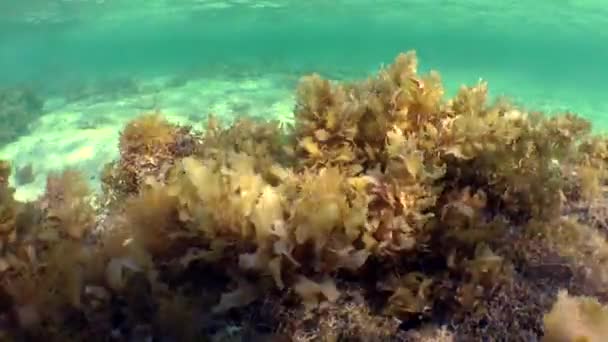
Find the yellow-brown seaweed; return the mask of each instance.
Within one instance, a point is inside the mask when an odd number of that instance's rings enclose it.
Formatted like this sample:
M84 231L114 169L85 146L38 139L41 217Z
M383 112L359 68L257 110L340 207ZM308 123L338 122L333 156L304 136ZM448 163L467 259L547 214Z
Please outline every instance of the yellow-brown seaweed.
M549 308L538 294L542 269L565 268L570 278L593 269L595 276L577 277L591 296L605 294L607 278L599 265L606 265L605 222L586 220L571 213L578 207L590 211L605 198L606 140L591 135L590 123L571 113L553 116L527 112L501 100L489 102L486 82L463 88L452 98L446 100L439 73L418 74L416 53L408 51L368 80L346 84L331 82L316 74L303 78L296 91L295 127L287 132L276 122L259 122L242 118L224 129L210 116L205 132L200 133L168 123L160 114L145 114L127 124L120 137L120 159L104 170L105 201L94 207L88 187L78 174L70 171L49 178L45 196L27 206L16 202L7 183L10 167L0 163L0 218L2 293L8 298L6 318L31 335L82 340L113 329L111 315L118 310L130 327L122 327L124 336L140 336L137 328L203 339L213 335L205 324L238 312L240 330L256 335L258 316L273 324L273 336L301 336L315 318L318 326L310 333L322 340L365 340L364 336L406 338L405 325L424 330L427 323L449 322L454 331L443 334L465 339L482 338L474 322L494 323L494 337L518 339L509 323L492 318L514 313L508 321L527 320L536 334L542 334L542 313ZM161 321L183 306L193 322ZM573 279L551 279L553 297ZM70 315L77 313L84 323L75 326ZM27 287L33 280L46 282L39 288Z

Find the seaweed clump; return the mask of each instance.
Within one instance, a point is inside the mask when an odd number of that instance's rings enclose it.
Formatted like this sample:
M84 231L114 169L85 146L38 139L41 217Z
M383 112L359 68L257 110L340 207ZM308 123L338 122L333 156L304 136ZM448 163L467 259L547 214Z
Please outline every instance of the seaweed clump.
M81 293L86 283L95 279L96 256L89 242L95 223L95 212L91 203L91 194L85 181L79 173L68 170L58 175L49 175L46 192L39 200L29 203L22 203L15 200L12 195L14 190L7 185L9 163L2 162L3 167L1 187L1 197L3 237L0 253L2 295L5 300L2 305L2 323L17 329L15 338L21 338L47 335L47 326L60 326L71 319L67 313L75 311L83 305ZM64 330L56 336L67 337L71 334Z
M544 321L546 328L546 334L543 340L547 342L574 341L602 341L608 334L608 308L600 304L595 298L585 297L575 297L571 296L565 291L560 291L556 302L553 306L550 312L545 315Z
M147 177L156 177L159 181L163 179L175 160L190 154L197 144L190 132L190 127L179 127L169 122L157 112L144 114L129 122L121 133L119 143L120 157L118 161L107 164L102 172L102 180L104 192L108 201L123 199L127 196L136 193L140 186Z
M19 324L27 332L34 325L49 336L101 336L100 331L125 340L160 336L181 340L209 339L358 341L383 340L482 339L526 340L543 336L543 317L562 288L577 294L605 298L605 233L600 215L590 221L590 214L605 197L606 140L591 135L590 123L571 113L551 116L527 112L503 100L489 102L487 83L462 87L455 97L446 100L439 73L418 74L416 53L400 54L394 63L366 81L339 84L314 75L303 78L297 90L294 128L285 130L277 122L258 122L242 118L225 129L211 116L202 133L168 123L158 114L144 115L128 123L120 136L120 159L105 170L104 188L107 201L93 208L87 190L72 172L49 180L46 194L31 206L40 213L40 223L29 223L46 238L44 266L28 267L28 279L59 273L72 284L42 298L55 300L54 305L31 304L29 314L38 324ZM13 286L4 285L12 311L22 307ZM14 205L7 195L9 222ZM44 279L49 284L57 284L53 277Z

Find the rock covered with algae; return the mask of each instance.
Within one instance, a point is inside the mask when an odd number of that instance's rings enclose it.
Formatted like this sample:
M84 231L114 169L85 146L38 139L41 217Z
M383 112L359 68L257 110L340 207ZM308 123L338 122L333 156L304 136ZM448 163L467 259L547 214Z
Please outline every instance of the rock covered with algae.
M104 194L94 197L78 173L71 171L49 176L47 191L37 202L17 203L7 182L8 172L0 173L0 215L1 329L6 338L33 340L42 337L60 340L137 340L153 337L160 341L377 341L526 340L543 338L546 322L549 342L557 314L547 314L561 290L605 303L607 248L605 222L601 209L605 201L606 139L591 135L590 123L571 113L549 116L520 109L503 100L489 102L486 83L462 87L453 99L446 99L439 73L418 74L416 53L408 52L370 79L352 83L336 83L316 75L304 77L298 87L293 127L242 118L224 128L211 116L203 133L167 123L159 113L144 115L127 124L120 137L120 158L103 170ZM600 335L587 334L589 342Z
M44 102L35 92L30 89L21 87L0 87L0 122L2 122L2 127L0 127L0 145L13 141L25 132L30 124L42 114Z

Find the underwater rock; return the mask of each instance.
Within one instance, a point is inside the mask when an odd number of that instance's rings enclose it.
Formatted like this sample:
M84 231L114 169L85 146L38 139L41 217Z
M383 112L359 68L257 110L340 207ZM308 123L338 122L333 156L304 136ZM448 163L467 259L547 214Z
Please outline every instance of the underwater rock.
M32 164L31 163L26 165L25 165L17 169L15 173L15 178L17 185L25 185L31 183L35 180L35 175Z
M11 88L0 88L0 121L2 124L0 127L0 144L4 144L14 140L27 131L29 125L42 114L42 110L44 102L41 98L30 89L17 87Z

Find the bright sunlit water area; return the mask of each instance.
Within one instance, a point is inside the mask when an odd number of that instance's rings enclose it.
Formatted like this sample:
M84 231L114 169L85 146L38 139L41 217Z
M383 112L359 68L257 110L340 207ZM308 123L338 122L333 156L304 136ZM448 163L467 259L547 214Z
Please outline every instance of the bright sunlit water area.
M421 72L438 69L450 95L462 84L474 85L480 78L488 82L491 96L506 96L525 108L549 113L574 112L591 120L597 131L608 127L608 6L601 0L482 1L478 0L189 0L0 0L0 93L0 124L6 138L0 145L0 159L10 159L16 167L32 165L34 182L17 186L17 199L35 198L42 190L48 173L73 168L84 171L95 183L103 165L117 157L118 135L124 124L141 113L158 110L172 121L197 126L211 113L228 121L242 114L291 122L294 103L294 91L299 77L315 72L335 80L361 79L375 73L381 66L392 62L399 52L415 50L419 58ZM31 107L35 115L21 115ZM25 101L33 105L14 105Z

